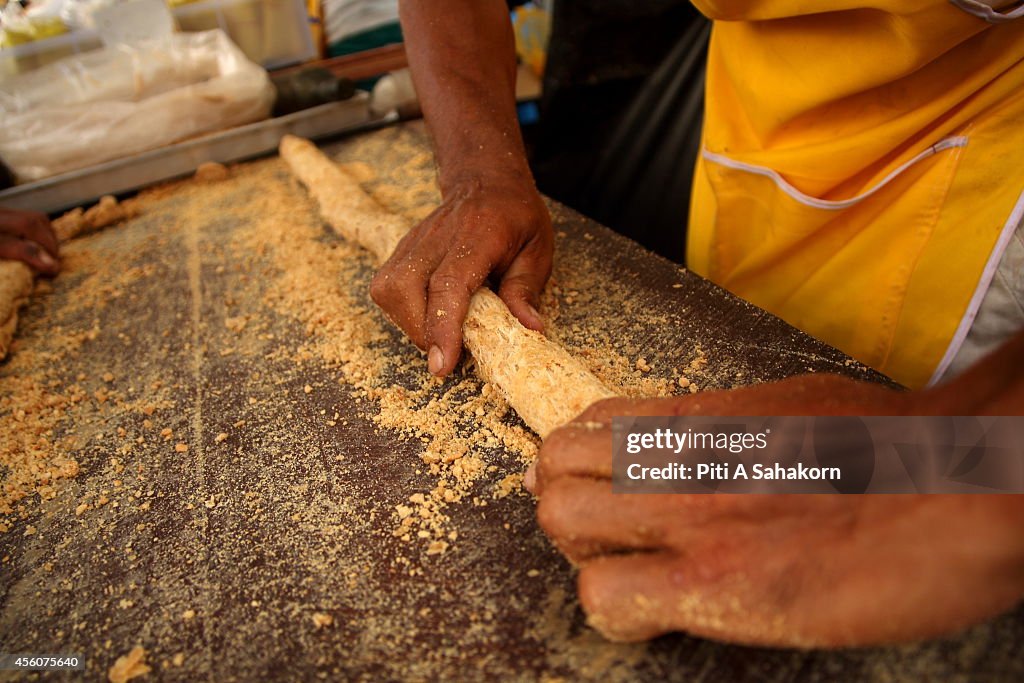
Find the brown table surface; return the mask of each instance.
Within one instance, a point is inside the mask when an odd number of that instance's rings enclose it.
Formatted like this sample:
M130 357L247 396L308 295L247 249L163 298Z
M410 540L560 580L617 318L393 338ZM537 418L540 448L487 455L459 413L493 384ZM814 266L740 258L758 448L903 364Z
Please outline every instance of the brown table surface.
M88 680L104 679L115 659L137 645L145 647L150 680L676 680L681 681L1024 680L1024 614L1018 611L948 640L895 648L841 652L785 651L729 646L677 634L632 646L608 643L587 627L574 597L574 573L537 528L532 497L499 483L522 468L523 453L490 441L472 446L488 469L463 487L464 498L443 508L444 553L429 554L431 539L396 537L397 508L439 482L419 458L435 434L398 430L374 420L380 398L352 386L341 356L333 355L316 311L339 295L375 333L369 346L390 358L388 382L416 389L425 374L419 353L388 327L366 296L371 264L319 225L314 206L276 158L234 168L232 180L216 184L185 183L156 190L143 200L143 214L126 224L77 241L65 250L66 270L27 307L13 354L0 368L0 421L11 453L43 435L50 464L73 457L79 473L42 484L0 518L9 528L0 537L0 652L77 653L86 657ZM552 333L611 379L627 380L635 391L678 390L680 374L702 391L824 370L878 382L888 381L832 348L565 208L551 204L558 237L554 286L544 302ZM422 126L414 122L335 142L326 151L355 171L378 200L414 219L436 203L432 159ZM314 289L298 304L290 276L301 253L310 253L299 290L323 277L343 295ZM472 398L480 383L460 376L419 396ZM273 209L276 232L253 233L251 226ZM512 413L499 422L524 441L522 425ZM15 466L9 453L0 469L5 484ZM341 270L330 271L319 258L343 259ZM634 367L640 354L653 368L645 374ZM329 615L331 624L315 624L316 614Z

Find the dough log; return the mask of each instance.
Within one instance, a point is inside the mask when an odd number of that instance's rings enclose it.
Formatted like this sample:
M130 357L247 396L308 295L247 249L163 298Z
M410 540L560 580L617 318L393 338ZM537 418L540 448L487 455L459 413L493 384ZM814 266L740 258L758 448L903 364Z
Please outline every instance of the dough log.
M6 357L17 326L19 308L26 303L33 289L33 272L27 265L17 261L5 260L0 262L0 360Z
M466 347L475 358L477 371L483 378L497 386L524 421L542 437L574 418L593 402L615 396L584 364L557 344L520 324L497 295L483 287L472 298L463 330ZM411 226L406 219L388 211L364 192L356 181L324 155L308 140L286 135L280 146L280 153L293 173L319 203L321 216L340 235L369 249L379 261L385 261Z

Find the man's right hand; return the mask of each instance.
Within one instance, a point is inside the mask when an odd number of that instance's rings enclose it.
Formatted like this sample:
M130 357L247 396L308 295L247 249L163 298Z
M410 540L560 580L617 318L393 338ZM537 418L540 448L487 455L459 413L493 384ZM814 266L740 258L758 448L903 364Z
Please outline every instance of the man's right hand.
M472 295L490 276L510 311L526 326L537 330L542 325L535 308L551 267L553 239L550 217L534 185L517 120L515 100L516 65L515 46L507 3L503 0L401 0L399 4L406 50L418 97L434 142L439 184L443 199L442 206L406 236L374 280L370 293L383 310L420 348L428 351L428 369L440 377L452 372L462 353L462 327Z
M58 252L58 243L47 216L39 212L0 208L0 259L6 259L22 261L39 273L46 275L54 275L59 271Z
M472 294L491 276L501 298L524 326L540 331L542 324L535 306L552 267L553 235L549 214L529 176L509 171L495 171L459 179L446 188L444 203L406 236L375 277L370 291L374 300L397 325L422 349L428 350L428 368L434 375L445 376L453 370L462 354L462 327Z

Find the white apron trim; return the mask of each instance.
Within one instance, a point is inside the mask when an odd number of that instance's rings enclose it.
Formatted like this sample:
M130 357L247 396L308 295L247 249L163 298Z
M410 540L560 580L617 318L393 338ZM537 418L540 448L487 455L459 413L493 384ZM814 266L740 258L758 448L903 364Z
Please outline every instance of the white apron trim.
M1022 191L1014 208L1006 222L987 262L977 286L958 327L942 359L939 363L927 385L932 386L938 383L946 372L962 346L971 328L991 283L997 271L1003 255L1017 229L1024 221L1024 193Z
M951 3L958 8L972 15L980 18L992 24L1004 23L1024 17L1024 6L1019 7L1005 12L996 11L992 6L984 2L977 0L950 0Z
M726 156L703 149L702 154L703 158L713 163L735 170L771 178L783 192L798 202L807 206L827 210L841 210L853 206L876 193L912 166L944 150L966 146L968 142L967 136L954 136L942 140L926 149L895 169L877 184L860 195L844 200L824 200L803 193L788 182L775 170L767 167L741 162Z

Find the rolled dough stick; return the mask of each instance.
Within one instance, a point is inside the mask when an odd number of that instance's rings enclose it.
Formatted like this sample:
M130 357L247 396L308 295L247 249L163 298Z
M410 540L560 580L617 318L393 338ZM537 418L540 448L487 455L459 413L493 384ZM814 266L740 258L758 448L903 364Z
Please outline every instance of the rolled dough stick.
M463 330L466 347L475 359L478 373L499 388L523 420L542 437L574 418L592 403L615 395L576 358L559 345L520 324L497 295L483 287L472 297ZM381 261L385 261L411 226L408 220L385 209L364 192L355 180L325 156L308 140L286 135L280 144L280 154L295 175L319 203L321 216L342 236L367 248Z
M5 260L0 262L0 360L5 358L17 326L19 308L28 300L33 288L33 272L27 265L18 261Z

